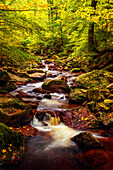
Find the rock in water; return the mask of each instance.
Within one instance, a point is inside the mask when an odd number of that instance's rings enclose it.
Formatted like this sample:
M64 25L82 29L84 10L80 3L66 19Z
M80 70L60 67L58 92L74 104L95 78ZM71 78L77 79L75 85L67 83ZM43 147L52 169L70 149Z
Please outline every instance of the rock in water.
M70 90L70 88L67 83L63 80L55 79L56 80L46 79L44 83L42 84L42 88L48 90L50 90L52 92L61 92L59 93L65 92L69 92Z
M99 140L96 139L91 133L87 132L83 132L79 134L78 135L73 137L72 140L72 141L76 143L82 151L86 151L94 148L101 148L102 150L102 146L99 141Z

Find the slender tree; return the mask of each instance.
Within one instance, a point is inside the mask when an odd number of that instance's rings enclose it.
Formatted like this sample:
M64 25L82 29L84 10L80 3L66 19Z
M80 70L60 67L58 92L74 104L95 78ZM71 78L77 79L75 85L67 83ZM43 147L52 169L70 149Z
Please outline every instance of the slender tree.
M89 52L97 52L97 50L95 46L94 35L94 23L92 22L89 23L88 37L88 44ZM96 10L96 5L97 1L95 0L91 0L91 7L95 8L93 9ZM92 14L91 13L91 15L92 15Z

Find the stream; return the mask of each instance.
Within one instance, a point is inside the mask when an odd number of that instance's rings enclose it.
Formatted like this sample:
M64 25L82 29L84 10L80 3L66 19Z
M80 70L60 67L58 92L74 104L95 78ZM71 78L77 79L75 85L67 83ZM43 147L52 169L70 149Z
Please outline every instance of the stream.
M38 131L38 135L26 137L25 141L26 147L25 157L21 163L14 164L10 165L6 165L0 166L1 170L60 170L83 170L87 169L92 170L110 170L113 166L113 131L109 129L104 130L98 129L88 130L97 138L98 138L101 143L105 148L105 150L92 149L91 151L85 152L82 153L78 146L73 142L71 140L72 137L79 134L82 130L76 130L69 127L62 123L59 117L56 113L65 111L80 106L75 104L70 104L68 98L68 93L60 93L54 92L49 94L52 98L46 98L44 93L39 93L32 91L37 88L41 89L42 85L44 81L38 81L35 83L29 83L26 85L19 85L16 90L9 93L13 96L16 96L20 91L26 93L30 98L23 97L21 101L28 102L38 102L36 111L42 114L37 119L37 115L34 114L33 119L28 127L33 127ZM75 77L72 73L64 71L54 70L54 63L46 64L42 59L42 64L46 67L42 70L46 71L46 77L52 79L57 79L60 77L67 77L67 83L70 87L72 82Z

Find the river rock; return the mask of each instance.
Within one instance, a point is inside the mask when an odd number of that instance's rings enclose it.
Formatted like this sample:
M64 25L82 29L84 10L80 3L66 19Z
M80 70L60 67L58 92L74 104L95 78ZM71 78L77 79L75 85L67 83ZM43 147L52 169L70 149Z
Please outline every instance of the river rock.
M73 89L70 91L69 98L70 103L83 103L86 99L86 94L87 90L83 89L80 89L76 88L77 89Z
M77 83L84 87L95 88L95 87L98 88L103 89L107 87L105 86L108 86L111 81L112 84L113 80L113 73L111 72L109 72L105 70L93 70L93 71L86 73L83 74L77 77L75 80Z
M8 72L9 78L10 76L10 81L15 82L24 82L24 83L28 81L28 79L26 78L19 77L19 76L12 73Z
M44 97L44 98L51 99L53 97L49 94L45 94Z
M10 79L10 77L6 71L2 70L0 70L0 82L8 82Z
M28 72L27 73L30 78L35 79L44 79L46 76L46 72L40 69L30 69L26 71Z
M86 151L94 148L102 148L101 144L100 144L99 140L96 139L91 133L87 132L81 132L81 133L71 139L74 143L75 142L82 151Z
M87 94L86 95L88 100L91 101L96 101L94 102L103 100L106 98L104 96L98 88L92 88L87 90Z
M4 96L0 96L0 122L1 122L9 126L17 127L22 126L30 122L32 118L30 118L30 111L31 107L16 99L10 97Z
M16 85L12 82L10 81L11 79L7 72L2 70L0 70L0 93L3 94L11 91L16 89Z
M4 124L0 122L0 163L9 163L13 161L16 161L17 158L19 158L23 157L25 149L24 141L24 137L21 132L15 132L10 129Z
M50 93L50 91L48 90L43 89L39 88L36 88L32 90L34 91L32 92L43 93L41 94L46 93Z
M30 74L29 73L29 77L33 79L43 79L47 76L46 75L45 73L36 73L38 72Z
M56 79L52 80L50 79L46 79L42 85L42 88L48 90L50 90L52 92L59 92L60 93L65 92L69 92L70 90L70 88L66 82L62 80Z
M113 62L113 53L109 52L107 52L98 56L95 56L97 57L93 60L92 64L91 62L89 68L93 69L97 68L95 69L100 68L104 68L105 66L105 69L110 71L111 70L113 69L109 66L111 62L112 64Z

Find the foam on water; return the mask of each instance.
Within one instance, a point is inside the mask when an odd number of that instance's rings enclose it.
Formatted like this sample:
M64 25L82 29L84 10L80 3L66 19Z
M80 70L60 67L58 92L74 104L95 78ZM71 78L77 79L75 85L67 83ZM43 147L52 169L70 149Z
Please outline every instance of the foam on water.
M41 121L40 123L38 119L34 116L32 123L31 123L33 127L42 132L48 132L48 133L51 137L52 139L50 143L46 146L45 150L49 150L53 148L64 147L70 147L76 144L74 143L73 145L73 141L72 143L71 138L75 136L76 135L77 135L82 131L75 130L71 128L70 128L62 123L55 125L51 125L51 121L49 124L48 122L44 122L45 123L46 123L46 126L43 125L43 121L42 123ZM55 119L57 119L56 117ZM77 146L76 147L77 149Z

